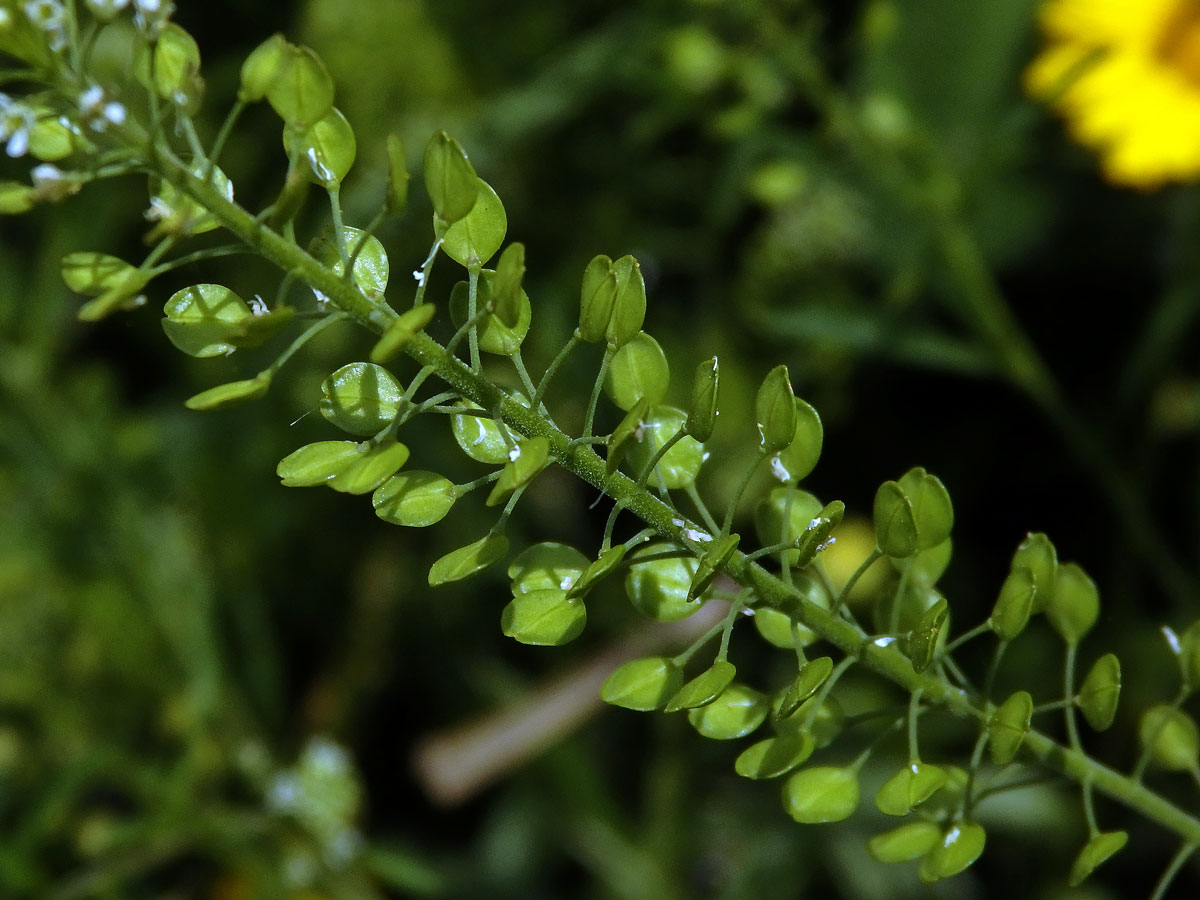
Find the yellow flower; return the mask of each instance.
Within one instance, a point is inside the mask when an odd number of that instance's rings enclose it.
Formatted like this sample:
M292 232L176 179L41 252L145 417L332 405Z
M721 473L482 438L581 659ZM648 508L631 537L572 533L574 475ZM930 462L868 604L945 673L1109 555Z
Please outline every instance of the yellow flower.
M1200 0L1050 0L1041 11L1041 25L1048 44L1025 73L1027 91L1051 103L1064 115L1074 140L1099 152L1104 175L1112 183L1150 189L1169 181L1200 180Z

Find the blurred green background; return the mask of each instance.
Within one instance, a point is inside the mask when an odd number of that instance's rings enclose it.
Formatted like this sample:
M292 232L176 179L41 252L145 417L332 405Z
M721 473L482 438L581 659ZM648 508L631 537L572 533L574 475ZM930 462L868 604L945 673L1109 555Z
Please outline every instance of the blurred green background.
M399 132L415 169L428 134L445 127L506 203L510 238L526 243L534 323L525 358L539 372L574 328L580 272L595 253L638 255L651 293L647 323L675 367L672 398L682 405L693 365L720 354L724 413L701 487L720 502L751 458L747 407L765 370L782 361L826 423L825 455L805 487L864 516L878 484L920 464L942 477L956 503L955 557L942 584L959 627L983 620L1024 533L1041 529L1098 580L1105 610L1083 660L1115 649L1129 673L1116 727L1087 745L1119 768L1134 759L1137 712L1176 690L1160 623L1182 629L1198 614L1195 562L1200 545L1197 190L1184 186L1146 194L1108 187L1050 114L1020 94L1020 73L1038 48L1034 0L846 2L675 0L484 3L480 0L326 0L273 4L228 1L177 5L204 54L207 97L201 130L211 136L235 91L241 59L275 30L317 49L338 81L338 102L357 132L360 159L342 194L349 222L365 223L380 199L384 135ZM870 807L839 827L797 826L780 810L777 787L738 779L731 746L699 739L683 719L610 709L461 806L438 808L421 791L408 763L419 738L520 698L534 685L643 627L615 584L590 604L590 628L578 644L550 651L517 646L498 633L507 588L499 572L433 592L424 585L429 562L488 527L480 503L463 502L443 525L419 532L385 525L357 498L279 488L274 464L301 443L333 437L313 410L323 376L370 346L350 329L323 334L263 402L215 414L187 413L181 400L220 381L251 376L268 357L189 361L164 341L154 307L85 327L57 272L63 253L91 249L136 256L143 231L144 186L129 181L89 190L66 206L0 222L0 897L24 898L471 898L1114 897L1146 893L1173 849L1156 829L1102 802L1104 828L1130 827L1134 844L1080 891L1061 887L1085 831L1076 797L1055 784L983 808L990 848L970 872L933 888L865 856L864 841L886 825ZM547 473L509 527L514 547L552 538L593 550L608 511L579 483ZM284 173L277 119L252 109L222 162L250 209L271 202ZM393 263L392 301L401 305L430 241L424 192L414 187L413 211L381 232ZM1036 631L1015 648L1001 684L1053 700L1061 677L1051 636ZM478 476L437 421L405 439L459 481ZM559 377L551 405L577 420L599 358L582 351ZM788 666L747 634L732 656L746 680L774 686ZM237 258L217 276L246 296L275 289L267 268ZM865 707L883 689L852 675L845 705ZM929 749L962 747L963 734L929 724ZM1046 362L1041 376L1013 364L1033 352ZM434 271L432 294L449 291L448 266ZM1198 882L1194 866L1175 887L1180 897ZM882 782L891 756L863 776ZM181 271L179 287L215 269Z

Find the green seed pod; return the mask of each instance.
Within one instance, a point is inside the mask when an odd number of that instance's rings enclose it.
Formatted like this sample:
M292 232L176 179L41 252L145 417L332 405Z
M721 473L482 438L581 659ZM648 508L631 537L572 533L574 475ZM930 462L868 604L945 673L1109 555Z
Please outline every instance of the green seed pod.
M243 334L246 320L253 315L248 305L235 293L222 285L212 284L196 284L178 291L169 298L164 307L163 329L171 343L186 354L199 358L232 354L237 348L234 341Z
M488 417L462 414L450 416L452 435L465 454L475 460L490 465L505 465L508 461L509 447L516 441L512 436L507 442L500 429L509 434L507 427ZM477 405L465 400L461 405L467 408L476 410L480 409Z
M651 657L627 662L614 671L606 680L601 691L601 697L607 703L637 711L648 711L660 709L681 686L683 682L682 670L669 658L661 657Z
M506 327L513 328L517 325L522 313L522 298L529 302L522 289L522 280L526 270L524 244L514 243L508 246L500 256L491 285L491 295L495 315Z
M718 412L719 376L718 358L714 356L709 360L700 363L696 369L693 382L691 404L686 423L686 428L689 435L702 444L712 436Z
M144 87L153 87L158 96L179 106L191 109L199 100L204 86L199 76L200 68L200 51L195 41L183 28L171 22L161 33L152 48L147 47L139 54L135 64L136 77Z
M1027 691L1018 691L1010 696L995 711L988 722L989 750L993 764L1006 765L1014 759L1029 731L1033 710L1032 696Z
M949 537L953 524L953 507L947 490L940 480L919 467L914 467L897 482L910 503L918 535L918 550L927 550L941 543Z
M732 556L740 540L740 535L730 534L712 541L705 545L706 552L701 559L689 589L687 598L689 602L699 599L711 584L723 564Z
M335 474L324 484L338 491L351 494L363 494L373 492L396 473L408 459L409 451L406 446L393 440L377 443L370 442L359 445L359 455L351 464Z
M684 489L694 483L706 458L705 448L691 437L685 435L666 452L655 466L649 482L651 486L662 486L669 490ZM685 425L686 416L682 411L670 406L653 407L645 418L640 437L630 448L628 455L632 471L640 473L662 446Z
M397 134L389 134L386 139L385 146L388 163L386 194L385 199L387 212L392 215L403 215L407 205L408 189L411 176L407 166L405 150L402 142Z
M437 218L447 225L454 223L466 217L476 205L480 192L480 180L461 145L445 131L439 131L431 137L425 148L423 164L423 173L425 185Z
M390 273L390 263L385 249L379 239L351 226L342 226L342 239L344 246L351 249L361 243L362 247L355 259L352 272L354 283L368 299L378 302L383 300ZM339 275L344 275L344 262L335 239L336 235L332 230L328 230L310 243L309 251L314 257L331 268Z
M781 696L776 712L779 718L784 719L794 714L827 680L833 669L833 663L831 657L821 657L807 661L801 665L795 678Z
M416 335L425 329L434 316L436 309L433 304L425 303L407 310L396 318L380 338L370 352L369 358L372 363L383 364L400 352Z
M646 400L652 408L662 402L669 385L669 366L665 355L660 346L654 338L643 332L628 340L614 353L606 372L603 386L606 393L620 409L630 410L641 400Z
M802 399L795 397L795 429L791 443L771 458L771 472L777 479L783 482L794 484L806 477L814 468L819 459L823 444L823 426L817 411Z
M511 581L511 588L514 595L544 590L570 590L578 581L589 564L588 558L575 548L565 544L553 542L545 542L532 545L518 555L509 566L507 573Z
M582 596L592 589L595 585L614 571L624 558L626 551L626 546L622 544L612 546L589 564L569 591L569 597Z
M806 769L790 776L783 786L783 805L791 817L798 822L808 824L828 823L844 820L852 814L858 805L860 792L857 774L853 768L841 768L824 766Z
M1103 731L1110 727L1114 721L1122 683L1120 663L1115 654L1109 653L1099 658L1093 665L1080 688L1076 701L1089 725L1097 731Z
M550 455L549 440L543 436L522 439L509 454L509 459L485 502L488 507L504 503L513 492L529 483L546 465Z
M429 569L428 580L429 586L436 586L465 579L501 560L508 553L508 540L503 534L490 533L483 538L469 545L450 552L437 560Z
M927 610L914 628L899 640L899 650L912 661L914 671L919 673L926 670L934 658L940 636L948 615L948 603L943 597Z
M403 401L404 389L392 374L381 366L372 363L358 362L343 366L326 378L321 387L322 397L319 406L322 416L333 425L351 434L363 436L373 436L394 421L400 411Z
M282 68L266 88L266 99L278 115L289 125L302 128L321 119L333 105L334 84L322 60L310 48L293 46L284 42Z
M740 754L735 761L735 771L743 777L760 780L778 777L787 773L807 761L816 746L808 733L798 733L794 735L771 737L755 743Z
M481 267L500 249L507 233L507 216L502 202L493 188L480 178L477 182L477 197L474 205L465 216L451 223L434 215L434 233L441 241L441 250L448 257L468 269Z
M983 851L986 841L986 831L978 824L968 820L962 820L953 824L943 833L942 840L936 844L924 858L919 870L919 874L922 880L929 883L958 874L963 871L976 861Z
M253 50L244 62L241 68L238 98L245 103L256 102L263 99L274 82L280 77L286 63L288 43L281 34L276 33Z
M896 863L912 861L923 857L942 840L942 831L939 825L930 821L916 821L874 836L868 843L868 852L878 861L886 863Z
M1195 691L1200 685L1200 620L1190 624L1178 638L1178 658L1183 686L1189 692Z
M822 511L822 505L816 497L805 491L792 487L775 487L756 506L754 516L756 534L760 543L766 546L783 543L792 543L798 541ZM797 567L801 563L798 550L785 550L783 556L788 566Z
M698 733L707 738L718 740L730 740L743 737L751 733L760 726L768 714L769 706L763 694L742 684L732 683L718 697L701 707L689 709L688 720Z
M772 645L781 649L792 650L797 647L804 647L816 641L817 635L790 615L780 610L764 607L754 610L753 620L757 631L762 638ZM793 586L809 600L824 609L829 609L830 599L828 593L821 589L814 580L802 574L793 576Z
M345 116L336 107L332 107L321 119L303 128L285 126L283 132L283 144L285 152L291 160L302 160L300 170L312 181L328 190L337 187L347 175L355 160L357 147L354 132Z
M1019 546L1012 559L1011 569L1015 570L1022 567L1029 569L1033 577L1035 591L1032 608L1032 615L1044 612L1051 600L1056 582L1058 562L1056 548L1044 533L1030 533Z
M1096 622L1099 612L1099 595L1095 584L1082 568L1072 562L1058 566L1055 582L1050 601L1045 611L1050 623L1069 646L1077 644Z
M731 685L736 674L735 666L726 660L717 660L711 667L682 686L668 701L664 709L668 712L699 708L711 703Z
M607 439L606 474L611 475L617 470L621 462L636 440L649 411L649 403L643 398L633 405Z
M617 283L611 258L605 255L598 255L592 259L585 269L581 292L581 303L578 330L582 340L592 343L598 343L606 340L606 333L612 314L617 292Z
M656 543L639 548L630 564L625 583L626 594L635 608L645 615L660 621L674 621L685 618L700 608L700 604L687 602L688 591L698 567L698 562L692 557L673 558L640 561L640 557L669 549L668 544Z
M928 819L944 821L959 815L966 792L969 778L967 772L960 767L952 765L942 766L947 775L947 780L941 789L935 792L922 806L922 815Z
M189 409L200 411L210 411L220 409L243 402L260 398L266 394L271 382L270 374L261 374L253 379L236 381L220 385L194 395L185 401L185 406Z
M1139 729L1139 737L1143 747L1149 754L1152 761L1161 767L1170 771L1190 771L1196 768L1200 754L1200 733L1191 717L1181 710L1166 704L1159 704L1144 712Z
M359 445L351 441L322 441L304 445L291 453L278 463L276 472L285 487L305 487L321 485L354 463L359 456Z
M426 527L439 521L449 512L458 497L456 485L434 471L410 470L393 476L373 493L372 502L376 515L386 522L407 527Z
M1001 641L1012 641L1023 631L1029 619L1036 592L1033 573L1027 567L1022 566L1011 569L1002 586L988 624Z
M564 590L545 590L516 595L502 612L501 629L505 635L525 644L537 646L561 646L575 639L583 630L586 624L586 609L582 600L567 598Z
M760 448L764 454L778 453L789 446L795 435L796 418L795 399L786 366L781 365L769 372L759 389L756 397L755 412L760 439Z
M882 484L875 495L873 517L877 544L880 550L889 557L902 558L911 556L918 551L919 541L915 517L910 501L896 482L889 481Z
M1093 871L1124 847L1128 839L1128 834L1124 831L1097 833L1092 837L1079 853L1071 868L1068 883L1070 887L1076 887L1089 877Z
M486 315L478 323L478 346L481 351L496 355L511 356L519 350L529 330L532 310L528 296L523 290L519 290L517 301L518 311L516 323L509 327L495 313ZM449 305L452 322L459 328L469 320L469 282L459 281L452 288ZM476 301L478 309L486 309L493 301L493 287L496 274L490 270L482 269L478 280Z
M644 320L647 302L645 285L638 262L634 257L627 255L615 261L612 266L616 287L611 316L605 330L606 340L613 346L619 348L639 334Z
M842 501L834 501L824 506L810 522L796 543L796 565L800 567L806 566L813 562L819 552L823 551L836 540L832 534L844 518L845 506Z
M948 776L945 770L934 765L916 762L904 767L880 787L875 798L875 804L880 811L888 815L897 816L904 816L928 799L947 782Z

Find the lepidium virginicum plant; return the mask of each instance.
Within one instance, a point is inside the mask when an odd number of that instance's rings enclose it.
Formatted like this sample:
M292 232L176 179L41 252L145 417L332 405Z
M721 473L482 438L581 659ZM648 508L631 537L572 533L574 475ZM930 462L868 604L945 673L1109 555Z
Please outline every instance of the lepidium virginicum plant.
M875 547L847 583L835 588L820 563L845 510L798 487L820 458L823 428L816 410L794 395L786 367L771 368L756 391L752 461L724 511L711 509L696 485L719 414L719 360L692 361L691 401L686 411L665 405L670 364L656 339L642 330L648 298L637 259L596 255L582 273L578 327L543 373L528 372L521 350L535 308L522 285L527 261L522 243L507 243L505 207L453 138L440 131L425 146L421 175L433 211L433 246L415 265L413 295L389 285L389 255L374 233L385 219L407 211L409 174L400 140L388 139L386 187L377 216L360 226L343 222L338 190L356 155L355 132L335 105L331 75L314 52L275 35L245 59L237 98L214 138L201 136L193 121L203 93L199 49L161 1L5 2L0 4L0 50L17 62L3 72L0 130L9 157L34 159L29 183L0 183L0 207L9 215L66 199L91 182L117 177L148 176L149 253L135 264L97 251L73 251L62 262L63 279L87 299L78 315L90 321L149 303L160 275L237 252L253 252L278 267L278 280L248 301L218 282L197 283L165 297L163 329L183 353L206 359L269 343L282 349L255 377L212 387L186 401L193 410L213 410L261 397L304 344L335 323L349 321L378 336L367 360L348 360L321 383L320 413L343 437L300 446L277 465L281 483L369 496L379 519L405 527L434 526L460 501L495 509L492 527L428 567L430 588L468 578L510 557L506 526L539 473L558 465L602 492L612 507L598 548L543 543L521 549L508 564L512 594L499 619L503 633L527 645L562 645L584 630L590 594L604 582L621 580L635 609L656 620L682 620L708 600L728 605L720 622L679 655L637 659L618 668L604 684L603 699L630 710L682 712L704 738L735 741L767 730L737 754L734 769L749 780L781 779L782 809L800 824L846 820L861 803L859 771L881 749L898 747L907 760L868 801L898 821L869 841L870 854L887 863L915 862L927 882L954 876L978 859L988 839L977 812L988 800L1029 783L1032 767L1076 783L1088 832L1064 874L1075 885L1127 843L1125 831L1105 830L1092 800L1101 793L1172 832L1180 847L1152 894L1159 897L1200 842L1195 803L1178 801L1177 777L1200 783L1200 736L1182 705L1200 684L1200 623L1168 639L1179 663L1180 691L1140 717L1140 756L1127 772L1109 768L1086 752L1084 727L1100 731L1112 725L1121 687L1121 663L1110 653L1083 665L1079 649L1101 612L1097 587L1079 565L1059 562L1050 538L1033 533L1017 548L988 619L951 632L952 605L936 586L950 559L953 507L942 481L919 467L879 486L873 508ZM266 209L245 210L218 163L245 106L264 101L280 116L288 165L282 191ZM993 689L1007 652L1035 615L1044 617L1062 645L1061 696L1039 705L1024 689L1003 697ZM438 461L404 442L406 425L419 416L444 416L462 453L484 467L478 478L459 485L433 469ZM584 343L602 354L579 434L566 433L555 419L554 377ZM786 683L750 685L739 680L729 638L740 625L794 661ZM856 668L892 685L881 708L847 717L839 701L839 681ZM939 715L965 722L975 737L955 756L924 758L921 726ZM97 40L127 41L133 59L127 80L99 81L91 63ZM774 485L756 502L752 541L736 531L736 511L755 474L766 468ZM862 573L884 560L891 587L868 607L846 602ZM298 215L320 201L328 204L328 226L311 241L298 234ZM967 651L992 654L982 684L969 677L955 660ZM597 410L606 397L624 415L610 434L596 434ZM1041 715L1062 718L1062 742L1032 725ZM442 257L459 275L435 291L434 265ZM425 331L448 312L451 323L439 341ZM496 362L511 368L512 391L496 380ZM229 243L196 239L220 231Z

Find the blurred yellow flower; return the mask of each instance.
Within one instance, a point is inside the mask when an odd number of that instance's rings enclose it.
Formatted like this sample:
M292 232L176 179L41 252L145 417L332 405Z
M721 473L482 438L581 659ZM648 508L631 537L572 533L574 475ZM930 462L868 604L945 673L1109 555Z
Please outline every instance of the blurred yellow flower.
M1025 73L1027 91L1055 106L1066 118L1071 135L1080 143L1099 152L1104 175L1112 183L1150 189L1169 181L1200 180L1200 0L1050 0L1041 11L1041 26L1048 44Z

